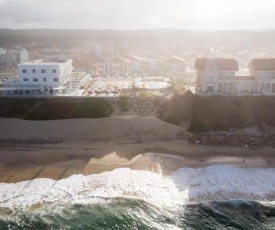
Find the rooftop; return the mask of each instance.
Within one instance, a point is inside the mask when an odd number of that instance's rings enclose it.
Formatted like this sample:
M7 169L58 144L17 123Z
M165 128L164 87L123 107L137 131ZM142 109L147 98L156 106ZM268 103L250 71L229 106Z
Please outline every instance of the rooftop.
M275 58L271 58L267 59L252 59L250 63L250 67L251 65L255 71L275 71Z
M105 59L104 63L129 63L130 61L124 58L120 57L112 57L114 58L106 59Z
M195 68L198 70L204 71L208 64L208 63L213 62L217 67L220 71L238 71L238 62L234 59L227 59L217 58L213 59L205 58L197 58L195 64Z
M143 58L132 54L128 54L122 57L124 58L131 61L141 61L145 59Z
M255 76L235 76L235 80L239 80L246 81L244 80L251 81L256 81L256 80Z
M72 59L68 59L55 57L53 58L45 59L41 59L35 60L20 64L18 65L31 65L36 64L43 65L54 64L58 64L65 63L71 60Z
M96 65L92 63L90 63L86 61L77 59L73 59L73 66L74 68L78 68L93 69L98 69L97 65Z
M184 63L188 62L187 61L179 57L175 56L170 56L172 57L165 58L160 61L163 63L170 63L175 64L180 63L178 64Z

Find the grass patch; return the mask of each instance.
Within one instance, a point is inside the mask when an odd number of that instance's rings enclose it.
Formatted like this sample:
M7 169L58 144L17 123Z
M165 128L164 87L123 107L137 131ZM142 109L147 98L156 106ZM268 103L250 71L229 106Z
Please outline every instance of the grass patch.
M16 74L17 73L16 69L0 69L0 74Z

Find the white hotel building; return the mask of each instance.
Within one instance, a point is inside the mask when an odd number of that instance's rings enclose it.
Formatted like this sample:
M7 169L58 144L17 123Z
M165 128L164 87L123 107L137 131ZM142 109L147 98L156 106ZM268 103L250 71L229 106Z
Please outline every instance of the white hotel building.
M18 75L16 79L12 80L7 80L2 82L2 90L4 94L20 91L24 93L27 91L29 93L30 91L35 93L46 92L52 92L55 90L62 90L70 79L72 75L73 70L72 63L72 59L65 60L60 58L54 58L47 60L41 60L19 64L17 68Z

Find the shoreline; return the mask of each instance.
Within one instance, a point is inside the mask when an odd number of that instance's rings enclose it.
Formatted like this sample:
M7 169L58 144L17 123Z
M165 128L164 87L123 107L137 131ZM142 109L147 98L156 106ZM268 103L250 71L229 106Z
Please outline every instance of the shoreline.
M111 171L118 168L129 168L133 170L145 170L168 175L183 167L190 168L199 168L217 165L229 164L244 168L275 168L274 148L262 148L254 150L246 148L230 147L210 146L189 144L187 141L181 140L165 141L136 143L132 141L110 142L94 142L88 141L68 142L36 144L24 143L9 143L0 146L0 183L12 183L40 178L48 178L57 180L66 178L75 174L82 174L84 175L97 174L107 171Z

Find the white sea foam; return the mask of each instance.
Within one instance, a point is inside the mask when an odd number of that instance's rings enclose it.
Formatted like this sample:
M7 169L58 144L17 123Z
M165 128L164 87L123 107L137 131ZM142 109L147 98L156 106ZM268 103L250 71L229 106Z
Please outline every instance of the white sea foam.
M0 208L7 208L11 210L23 209L27 209L36 204L47 205L47 204L84 203L84 204L94 202L99 200L104 201L114 197L134 197L152 201L156 203L168 202L173 202L174 197L179 197L179 193L173 181L169 178L165 178L159 174L146 171L135 171L128 169L118 169L111 172L107 172L97 175L91 175L87 176L79 175L74 175L66 179L56 181L49 179L36 179L29 181L12 184L0 183Z
M36 179L29 181L12 184L0 183L0 209L15 212L28 209L34 205L41 205L45 207L58 204L88 204L102 202L107 202L114 197L133 197L147 200L153 203L166 205L173 204L182 204L190 202L196 202L231 199L249 199L265 201L270 201L274 200L275 194L275 169L255 169L257 168L244 169L229 165L217 165L198 169L184 168L180 169L170 176L164 178L162 175L146 171L136 171L124 168L96 175L82 176L84 175L74 175L66 179L57 181L49 179Z
M184 192L188 194L188 200L193 202L210 201L218 200L239 199L267 201L273 201L275 198L275 169L245 168L241 168L231 165L215 165L205 168L194 169L190 168L182 168L178 170L173 174L170 177L177 186L180 193Z

